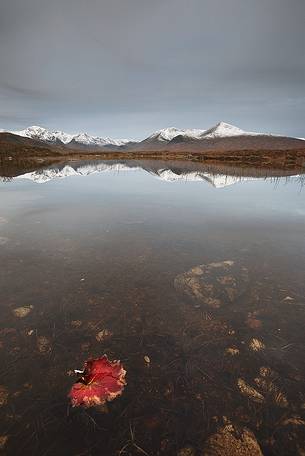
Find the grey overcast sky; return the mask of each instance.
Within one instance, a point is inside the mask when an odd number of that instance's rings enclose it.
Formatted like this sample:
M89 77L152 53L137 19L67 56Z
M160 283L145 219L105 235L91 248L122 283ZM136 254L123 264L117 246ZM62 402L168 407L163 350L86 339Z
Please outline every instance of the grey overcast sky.
M91 134L106 135L115 137L142 138L156 129L172 126L183 128L206 128L222 120L246 129L305 137L305 0L0 0L0 128L19 129L35 124L71 132L85 131Z

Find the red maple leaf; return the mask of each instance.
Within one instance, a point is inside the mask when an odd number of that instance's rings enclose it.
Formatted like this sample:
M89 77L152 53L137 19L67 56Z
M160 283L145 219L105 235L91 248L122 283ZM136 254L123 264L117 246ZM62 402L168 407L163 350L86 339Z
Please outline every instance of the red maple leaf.
M109 361L105 354L101 358L89 360L85 362L84 369L81 377L72 387L69 394L69 398L71 399L72 406L80 406L89 407L101 405L116 398L117 396L121 395L126 383L125 377L126 373L120 361Z

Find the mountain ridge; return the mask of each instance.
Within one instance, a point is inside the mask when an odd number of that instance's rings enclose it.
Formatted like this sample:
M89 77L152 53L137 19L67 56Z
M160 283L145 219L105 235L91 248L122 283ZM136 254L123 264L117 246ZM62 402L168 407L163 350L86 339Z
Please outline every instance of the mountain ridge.
M141 153L200 154L217 152L220 154L233 152L266 151L283 151L300 150L304 151L305 147L304 139L264 133L245 131L233 125L224 122L220 122L208 129L180 129L173 127L157 130L141 141L118 140L107 137L92 136L85 133L71 134L56 130L49 130L43 127L35 126L23 130L8 132L0 132L0 142L2 147L7 147L8 141L11 145L15 142L15 146L21 148L23 138L25 147L30 145L28 141L33 141L32 147L35 147L35 141L38 148L45 147L63 154L76 153L101 153L105 152L134 153Z
M68 145L72 142L76 145L78 144L88 146L98 147L102 147L110 145L115 146L120 146L124 145L130 141L128 140L122 140L114 139L107 137L92 136L88 134L83 132L75 134L71 134L58 130L48 130L47 128L39 126L31 126L23 130L11 131L7 132L20 136L45 142L47 143Z
M189 140L193 140L212 139L229 137L244 136L290 137L288 136L242 130L238 127L222 121L207 129L182 129L174 127L165 128L154 132L150 135L142 140L136 141L129 139L114 139L109 137L93 136L84 132L72 134L59 130L50 130L44 127L34 125L22 130L8 131L10 130L2 130L0 131L20 136L38 140L49 143L57 143L66 145L75 144L98 147L115 146L119 147L128 145L129 143L136 144L145 144L157 141L163 143L169 143L178 137ZM304 138L291 138L295 139L304 140Z

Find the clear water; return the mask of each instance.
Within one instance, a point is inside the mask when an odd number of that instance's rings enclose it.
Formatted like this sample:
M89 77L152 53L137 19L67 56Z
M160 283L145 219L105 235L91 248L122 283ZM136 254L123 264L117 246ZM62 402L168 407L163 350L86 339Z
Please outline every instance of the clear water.
M209 169L190 163L135 162L122 164L98 162L87 164L77 163L58 165L0 183L0 346L1 366L0 371L1 437L8 437L4 454L21 455L106 455L125 454L176 455L181 448L191 445L195 454L201 454L204 440L226 421L252 429L265 455L298 455L304 446L305 378L304 352L305 332L305 196L302 176L280 177L281 171L267 177L263 171L239 170ZM105 353L112 359L120 359L127 371L127 386L122 396L109 404L107 410L71 408L67 397L70 387L77 378L72 370L82 368L85 359L100 356ZM210 307L175 285L175 279L195 266L230 260L247 272L248 279L237 298L216 308ZM240 387L240 379L264 397L259 400ZM30 314L18 319L13 310L23 306L32 306ZM99 342L96 335L104 328L113 335Z

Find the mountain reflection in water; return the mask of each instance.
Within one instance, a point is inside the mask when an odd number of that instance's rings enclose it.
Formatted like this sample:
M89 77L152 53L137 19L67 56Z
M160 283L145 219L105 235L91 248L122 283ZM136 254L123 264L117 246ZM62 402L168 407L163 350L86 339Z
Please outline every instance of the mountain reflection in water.
M256 179L268 179L275 181L282 177L292 177L297 178L302 186L305 176L305 169L291 169L285 170L277 169L242 167L238 167L222 165L209 165L190 161L146 160L92 160L88 161L82 160L55 164L28 172L23 173L22 168L15 170L15 178L23 179L27 179L40 184L56 179L60 179L75 176L87 176L94 173L113 172L119 172L143 170L155 177L168 182L183 181L195 182L206 181L216 188L220 188L232 185L236 183Z

